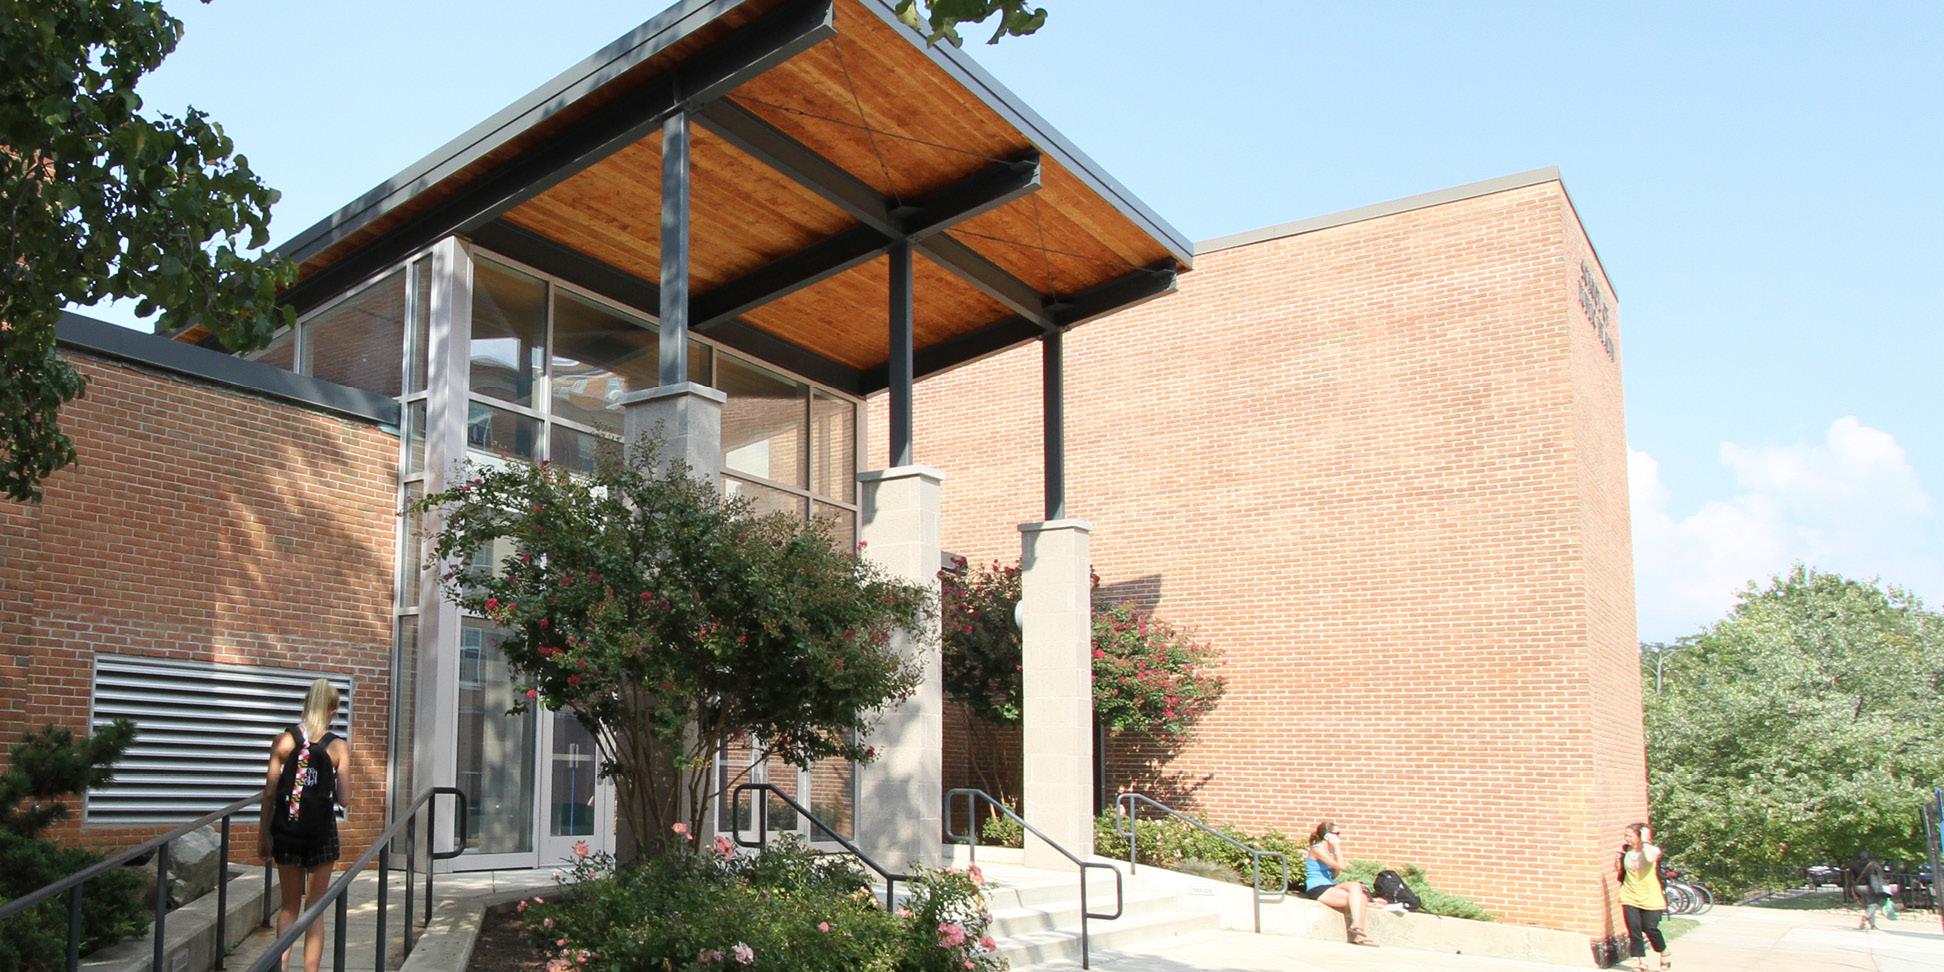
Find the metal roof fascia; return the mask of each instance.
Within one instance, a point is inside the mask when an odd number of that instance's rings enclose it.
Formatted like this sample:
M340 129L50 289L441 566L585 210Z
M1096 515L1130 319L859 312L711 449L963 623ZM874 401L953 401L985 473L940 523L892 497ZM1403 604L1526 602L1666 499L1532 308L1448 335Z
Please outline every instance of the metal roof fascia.
M742 4L745 0L682 0L545 83L279 246L274 251L295 262L302 262L520 134Z
M65 311L57 325L57 343L70 348L221 385L357 419L398 427L401 409L395 399L372 392L301 375L266 364L149 334Z

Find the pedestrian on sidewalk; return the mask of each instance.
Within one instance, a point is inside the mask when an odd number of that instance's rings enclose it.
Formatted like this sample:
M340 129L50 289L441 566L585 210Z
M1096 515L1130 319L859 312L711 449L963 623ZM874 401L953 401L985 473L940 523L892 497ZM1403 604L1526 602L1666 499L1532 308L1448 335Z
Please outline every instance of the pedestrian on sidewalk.
M1865 909L1865 915L1859 922L1859 930L1875 930L1877 926L1877 915L1880 909L1885 911L1894 919L1894 912L1888 911L1888 903L1892 898L1882 865L1869 850L1861 850L1858 854L1853 865L1855 895Z
M1352 944L1375 946L1376 942L1366 934L1364 914L1370 905L1370 894L1362 884L1354 882L1339 884L1334 877L1344 869L1345 861L1341 847L1341 836L1336 824L1324 820L1313 831L1305 861L1304 896L1345 912L1349 919L1348 939Z
M1660 865L1662 851L1652 840L1652 829L1645 823L1633 823L1623 831L1623 845L1616 859L1617 874L1620 884L1620 900L1629 938L1630 955L1634 959L1636 972L1646 972L1645 947L1650 942L1658 956L1660 970L1671 970L1671 958L1659 924L1667 909L1667 905Z
M339 691L325 678L317 678L306 694L301 721L280 733L272 742L260 815L258 851L264 863L276 862L281 901L276 930L281 937L296 920L306 903L314 904L326 891L340 851L335 812L347 802L352 754L347 741L329 729L339 701ZM324 923L318 920L307 928L304 943L304 972L318 972L322 960ZM287 969L288 953L281 960Z

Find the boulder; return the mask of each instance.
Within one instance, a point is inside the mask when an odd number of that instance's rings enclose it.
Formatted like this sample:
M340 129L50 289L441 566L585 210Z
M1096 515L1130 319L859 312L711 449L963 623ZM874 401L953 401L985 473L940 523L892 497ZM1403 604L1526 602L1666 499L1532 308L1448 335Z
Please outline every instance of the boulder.
M191 832L174 841L170 848L169 877L169 903L172 908L181 906L212 890L222 869L220 838L214 825Z

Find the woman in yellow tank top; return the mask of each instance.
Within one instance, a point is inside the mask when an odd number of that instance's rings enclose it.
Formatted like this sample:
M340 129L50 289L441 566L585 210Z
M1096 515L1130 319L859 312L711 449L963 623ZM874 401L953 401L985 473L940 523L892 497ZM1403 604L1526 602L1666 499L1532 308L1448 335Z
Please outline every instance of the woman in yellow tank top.
M1623 835L1623 845L1616 862L1620 886L1619 897L1629 937L1630 953L1639 972L1645 972L1645 946L1649 941L1658 955L1661 970L1671 969L1671 960L1659 924L1668 906L1659 875L1660 848L1652 843L1652 831L1645 822L1628 825Z

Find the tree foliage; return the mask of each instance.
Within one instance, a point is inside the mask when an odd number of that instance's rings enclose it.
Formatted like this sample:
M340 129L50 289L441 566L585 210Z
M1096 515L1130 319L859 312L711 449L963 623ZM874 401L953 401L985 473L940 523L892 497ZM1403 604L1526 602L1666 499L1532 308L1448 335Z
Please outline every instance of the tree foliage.
M157 3L140 0L0 0L0 220L6 225L0 248L0 489L17 501L39 500L44 478L74 460L73 444L58 428L58 408L83 394L84 380L56 352L55 329L65 305L135 298L141 317L159 312L162 330L199 321L235 351L260 348L289 317L274 301L279 288L294 279L294 268L267 256L248 255L266 243L270 207L278 195L261 183L218 124L192 107L180 115L144 116L136 83L175 49L183 27Z
M935 44L942 40L956 47L962 46L963 40L957 29L961 24L980 23L995 15L999 18L988 44L996 44L1005 36L1025 36L1036 32L1046 22L1047 12L1044 8L1028 8L1028 0L901 0L894 9L899 19L926 36L929 43Z
M135 739L135 726L127 720L118 720L81 739L67 730L51 726L23 737L9 749L7 769L0 773L0 869L0 903L14 899L96 864L102 856L86 849L63 847L42 835L46 828L68 814L64 798L110 782L113 766ZM81 950L83 954L146 929L149 911L140 899L140 877L126 869L113 869L89 882L82 898ZM67 896L60 895L0 922L0 969L43 970L63 967L67 938Z
M658 469L649 458L659 446L647 441L633 459L606 462L590 480L554 467L509 463L421 501L419 510L444 519L430 551L437 560L457 564L443 576L447 597L500 625L508 633L500 651L526 683L526 699L548 709L569 708L597 739L604 774L617 779L623 817L643 843L669 843L676 822L698 831L718 788L711 759L735 740L752 739L759 763L774 755L800 767L822 758L870 759L872 751L859 740L880 708L907 695L916 684L917 670L890 642L893 629L915 627L928 609L926 590L891 579L828 534L788 515L751 516L747 500L728 501L677 463Z
M1662 690L1655 694L1651 660L1643 673L1651 791L1657 831L1678 862L1727 893L1784 885L1806 864L1848 859L1861 848L1888 859L1914 860L1923 854L1919 804L1928 789L1944 779L1944 618L1901 590L1798 567L1759 590L1751 585L1728 617L1683 642L1664 668Z

